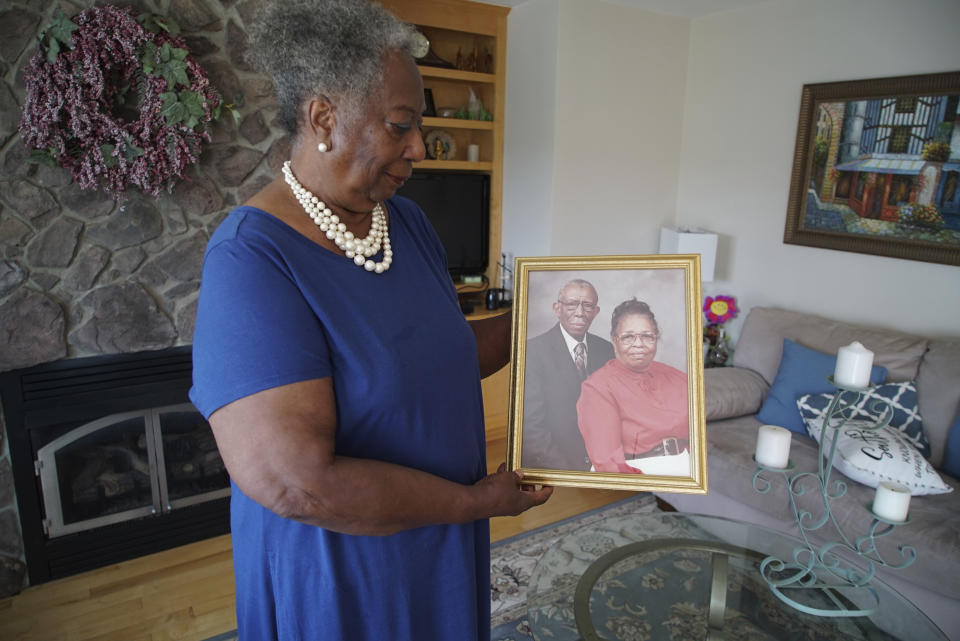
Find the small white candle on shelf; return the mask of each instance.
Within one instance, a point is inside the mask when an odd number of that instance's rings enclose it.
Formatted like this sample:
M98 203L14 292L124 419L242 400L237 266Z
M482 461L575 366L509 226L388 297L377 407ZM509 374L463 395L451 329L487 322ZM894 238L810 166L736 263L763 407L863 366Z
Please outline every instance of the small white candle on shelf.
M875 515L888 521L899 522L906 521L908 513L911 494L910 490L902 485L886 482L880 482L877 487L872 509Z
M791 432L783 427L771 425L761 425L759 429L755 454L756 461L759 465L770 468L783 469L788 466L791 441Z
M855 341L849 345L842 347L838 350L836 365L834 376L834 381L838 386L858 388L866 388L870 381L870 376L874 355L871 351L865 348L861 343Z

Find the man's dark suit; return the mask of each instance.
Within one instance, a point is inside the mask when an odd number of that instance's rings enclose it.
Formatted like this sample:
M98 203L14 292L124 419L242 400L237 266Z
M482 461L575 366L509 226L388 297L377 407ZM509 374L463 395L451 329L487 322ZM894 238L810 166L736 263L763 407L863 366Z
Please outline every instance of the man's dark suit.
M581 471L590 469L584 442L578 427L576 406L582 380L565 341L558 322L552 329L527 341L525 359L522 437L522 467ZM610 342L588 332L586 336L587 354L587 374L594 372L615 356Z

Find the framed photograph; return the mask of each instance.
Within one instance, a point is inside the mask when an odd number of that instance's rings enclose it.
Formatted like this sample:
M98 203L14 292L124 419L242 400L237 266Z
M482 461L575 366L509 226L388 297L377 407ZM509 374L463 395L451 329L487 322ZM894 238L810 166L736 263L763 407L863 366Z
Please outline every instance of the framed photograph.
M508 468L522 470L526 483L547 485L693 493L707 493L703 384L703 362L699 255L661 255L651 256L516 258L511 378L507 454Z
M960 265L960 71L946 73L803 85L784 239L787 243L939 263Z

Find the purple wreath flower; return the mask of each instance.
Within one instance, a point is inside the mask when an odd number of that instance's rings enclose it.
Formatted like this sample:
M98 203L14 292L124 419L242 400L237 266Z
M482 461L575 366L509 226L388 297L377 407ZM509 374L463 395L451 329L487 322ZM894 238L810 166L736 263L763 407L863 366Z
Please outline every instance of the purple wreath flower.
M203 142L209 142L208 124L219 116L222 100L211 84L205 71L190 55L183 40L168 32L165 24L149 14L136 15L130 9L106 5L88 8L68 20L61 11L43 37L45 44L25 68L26 99L18 129L27 147L36 150L33 155L66 168L82 189L102 188L119 200L131 184L156 197L164 187L171 188L191 163L197 162ZM143 26L147 24L159 25L155 33Z

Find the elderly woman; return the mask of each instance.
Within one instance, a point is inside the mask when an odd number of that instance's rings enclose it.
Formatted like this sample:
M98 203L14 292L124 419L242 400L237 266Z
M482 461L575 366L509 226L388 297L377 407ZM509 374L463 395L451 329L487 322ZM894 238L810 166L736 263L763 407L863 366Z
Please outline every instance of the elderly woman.
M689 427L686 374L670 366L655 360L660 332L655 316L647 304L634 298L617 305L613 312L611 323L611 337L616 357L594 373L583 384L577 406L579 425L591 463L597 472L642 473L643 459L677 454L687 447L689 440Z
M280 118L294 135L291 156L278 177L227 217L210 239L205 258L195 333L193 402L209 420L232 480L232 529L239 637L253 641L324 639L365 640L484 639L489 637L489 516L514 515L545 501L552 490L522 488L518 474L503 471L487 476L480 378L504 366L509 354L509 316L469 325L461 314L441 244L422 213L412 202L392 196L425 153L420 128L424 102L422 82L412 57L421 36L376 5L359 0L303 0L267 4L249 43L256 63L276 81Z

